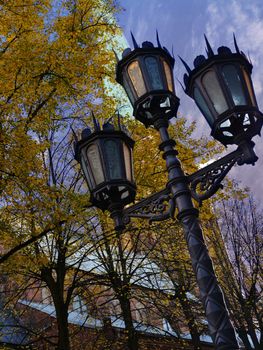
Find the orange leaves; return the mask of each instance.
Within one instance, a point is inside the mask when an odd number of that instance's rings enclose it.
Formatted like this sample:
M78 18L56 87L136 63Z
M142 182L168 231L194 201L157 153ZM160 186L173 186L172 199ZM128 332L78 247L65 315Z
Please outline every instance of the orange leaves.
M107 47L117 29L111 17L115 7L103 2L91 1L88 6L86 1L79 1L73 10L64 0L56 8L48 10L52 1L46 1L39 4L33 1L28 1L28 4L22 1L11 1L6 5L2 5L4 14L0 26L0 70L1 78L0 85L1 105L4 109L2 114L4 118L11 118L16 121L30 117L33 111L42 109L42 121L45 117L49 122L45 127L47 131L50 126L50 118L60 104L66 102L71 105L87 103L89 99L95 101L104 89L102 77L113 73L109 70L109 63L113 58L113 54ZM34 130L43 129L43 124L40 119L34 126ZM43 100L47 102L42 105Z
M78 1L74 8L69 0L60 1L52 8L54 2L50 0L39 1L27 0L11 0L7 2L0 1L0 123L1 127L0 150L0 166L2 205L1 209L23 221L31 222L33 220L39 225L65 218L69 220L83 220L83 207L88 206L88 198L74 192L76 174L71 171L73 156L68 136L71 114L75 119L83 118L88 108L102 111L99 101L104 94L103 77L111 74L113 54L108 45L117 29L113 20L114 4L110 1ZM107 99L107 113L113 109L113 103ZM69 123L62 121L68 118ZM26 234L30 234L30 228Z

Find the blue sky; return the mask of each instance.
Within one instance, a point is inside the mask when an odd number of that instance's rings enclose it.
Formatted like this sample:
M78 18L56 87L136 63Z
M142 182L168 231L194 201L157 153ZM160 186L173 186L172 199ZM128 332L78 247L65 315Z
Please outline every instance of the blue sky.
M252 77L259 107L263 112L263 0L118 0L126 11L119 15L118 20L131 47L130 29L139 43L146 40L156 43L155 34L157 28L161 43L170 50L173 48L175 58L179 55L186 60L191 67L194 59L197 55L205 53L205 46L203 34L205 33L214 49L223 45L234 49L233 40L233 32L235 32L239 47L250 56L254 67ZM237 167L231 170L232 176L242 181L243 185L251 187L258 200L261 200L263 192L263 138L255 137L256 153L260 159L254 167L248 166ZM209 135L210 132L203 118L191 99L185 95L181 87L177 84L176 93L181 101L179 113L191 120L196 120L199 132ZM183 81L184 68L177 58L173 74L180 80Z

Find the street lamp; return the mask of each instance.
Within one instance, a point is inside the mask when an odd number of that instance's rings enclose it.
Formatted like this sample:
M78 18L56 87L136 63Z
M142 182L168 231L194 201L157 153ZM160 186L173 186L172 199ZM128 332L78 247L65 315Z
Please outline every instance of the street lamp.
M209 43L206 38L207 46L208 58L202 55L196 57L194 61L194 68L192 71L187 64L182 60L187 70L188 74L184 74L185 90L188 95L193 98L212 130L211 135L225 145L234 144L238 145L246 140L251 140L251 138L260 132L262 125L262 113L259 112L251 79L252 65L244 54L240 51L234 38L236 53L232 53L230 48L223 46L218 48L218 54L214 53Z
M222 47L218 49L218 56L214 54L206 38L208 57L198 56L194 62L195 67L193 72L182 59L188 73L184 77L186 93L193 98L211 127L213 136L224 144L238 144L236 150L193 174L186 176L183 171L175 149L176 142L170 138L168 133L169 119L176 116L179 100L175 95L172 71L174 60L166 48L162 47L157 35L158 48L149 42L143 42L141 49L132 35L135 50L127 49L123 52L123 58L117 63L117 80L124 88L134 108L134 116L146 126L154 126L160 135L161 142L159 146L165 160L168 173L167 187L139 202L125 208L135 197L135 187L131 173L127 169L132 169L131 156L127 158L127 162L119 160L125 158L123 147L119 146L119 155L114 153L114 160L119 177L108 175L107 145L101 146L105 140L112 137L121 144L127 146L131 155L132 141L120 131L104 130L85 136L76 144L76 158L80 161L91 192L91 199L94 205L102 209L111 211L117 229L122 229L132 216L160 221L173 217L176 209L178 218L182 224L205 311L211 336L217 350L232 350L239 349L234 330L226 308L222 292L216 279L212 263L207 250L198 218L198 211L192 203L192 197L200 202L210 197L220 188L222 180L234 164L255 164L257 157L253 150L254 144L251 138L260 132L262 125L262 114L258 109L250 75L253 66L239 50L235 40L236 53L232 53L228 48ZM97 151L88 151L92 145L97 145ZM95 185L91 180L91 174L93 179L100 178ZM127 193L127 197L123 198L121 193Z
M91 195L90 199L93 205L103 210L109 210L113 219L115 220L115 225L116 229L120 230L124 227L119 219L124 206L134 201L136 193L136 188L133 175L132 151L134 142L126 133L121 130L116 130L112 124L108 123L104 124L102 131L96 119L94 121L95 132L92 132L90 128L86 128L82 131L81 140L76 143L75 148L75 158L81 163L81 167L87 183Z
M174 59L166 49L161 47L158 36L157 35L158 46L156 49L151 42L146 41L142 43L142 48L139 48L132 34L135 50L128 48L123 52L123 59L118 64L116 74L116 79L124 88L134 108L134 116L147 127L153 124L155 113L161 107L166 119L172 118L177 111L179 104L179 99L175 94L173 76Z

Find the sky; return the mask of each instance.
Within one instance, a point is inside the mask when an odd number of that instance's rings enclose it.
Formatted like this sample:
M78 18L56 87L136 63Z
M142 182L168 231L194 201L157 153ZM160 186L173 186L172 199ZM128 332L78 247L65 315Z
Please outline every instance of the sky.
M198 55L205 54L204 33L206 35L214 51L220 46L227 46L234 50L233 33L235 33L239 47L251 58L253 66L252 78L259 108L263 112L263 0L119 0L120 5L125 9L118 17L118 21L123 30L129 46L133 48L129 31L132 31L138 43L149 40L156 44L156 30L158 30L160 41L171 53L172 47L176 60L174 72L175 79L182 81L185 70L178 57L179 54L192 68L193 59ZM256 143L255 151L259 159L254 167L250 165L237 166L231 170L231 177L240 180L243 186L249 186L257 199L263 205L263 137L256 137L252 140ZM191 98L186 95L180 85L176 83L176 94L180 99L179 115L186 117L190 121L196 120L197 124L196 136L202 135L209 136L210 130L201 114ZM228 148L229 153L234 148Z

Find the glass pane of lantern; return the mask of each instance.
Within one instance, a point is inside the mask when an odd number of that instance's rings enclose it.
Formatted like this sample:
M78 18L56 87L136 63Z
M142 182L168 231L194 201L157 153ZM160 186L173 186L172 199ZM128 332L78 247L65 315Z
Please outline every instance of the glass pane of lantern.
M125 78L123 82L124 88L132 104L134 104L135 100L133 93L126 79Z
M146 66L150 81L150 85L152 90L160 90L164 89L164 88L161 76L160 74L158 60L154 57L147 57L146 56L145 61Z
M194 90L194 99L197 105L205 117L210 126L212 127L214 120L214 119L208 107L207 106L206 102L202 95L197 87L195 87Z
M223 77L231 93L233 101L235 105L246 105L246 100L243 91L242 85L238 71L234 65L224 65L222 69L222 71Z
M95 180L96 184L99 184L103 182L104 181L104 177L103 172L101 160L98 148L99 147L95 144L93 144L87 148L87 155L89 162L92 174Z
M171 71L169 66L164 60L163 62L164 68L167 82L168 86L168 89L172 92L174 92L173 85L173 83Z
M246 69L242 69L246 84L253 106L257 106L257 104L255 100L254 92L251 84L250 78L245 70Z
M81 168L84 173L86 180L88 184L89 189L92 190L95 186L96 185L93 178L90 174L88 170L89 169L89 165L86 160L86 157L82 155L81 160Z
M126 172L126 176L129 181L132 181L132 175L133 177L132 170L132 158L131 153L128 147L124 142L123 144L124 156Z
M138 96L139 97L146 93L146 90L143 78L139 64L137 61L133 61L128 67L128 73L131 80L134 88Z
M114 140L106 140L104 144L106 157L107 165L108 172L110 179L118 179L122 177L122 165L120 152L119 143Z
M206 91L210 98L217 113L220 114L227 110L228 108L226 101L221 88L218 81L216 74L214 71L208 71L203 77L202 82L206 90Z

